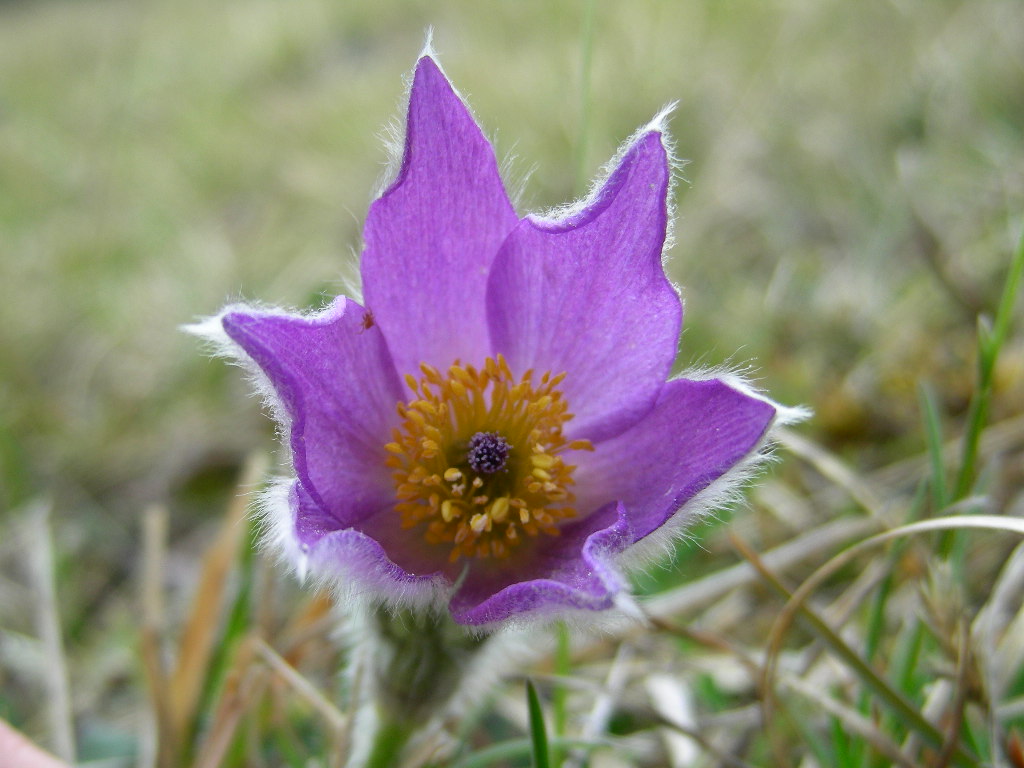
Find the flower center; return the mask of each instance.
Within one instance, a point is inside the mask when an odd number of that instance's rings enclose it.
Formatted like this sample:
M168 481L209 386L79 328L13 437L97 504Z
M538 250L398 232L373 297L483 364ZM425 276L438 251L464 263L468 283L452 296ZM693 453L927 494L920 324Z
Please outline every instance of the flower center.
M589 440L566 441L562 426L573 417L558 387L566 374L544 373L535 385L532 369L515 378L502 355L486 359L481 369L455 362L444 375L428 364L421 364L422 378L405 376L414 398L396 405L402 424L393 431L393 441L385 445L396 488L396 505L403 529L422 526L427 543L451 545L449 560L455 562L461 557L504 558L527 537L559 534L558 522L574 516L573 474L576 466L564 463L563 454L570 450L594 450Z
M468 443L467 461L470 467L479 474L492 474L505 468L511 448L506 439L496 432L476 432Z

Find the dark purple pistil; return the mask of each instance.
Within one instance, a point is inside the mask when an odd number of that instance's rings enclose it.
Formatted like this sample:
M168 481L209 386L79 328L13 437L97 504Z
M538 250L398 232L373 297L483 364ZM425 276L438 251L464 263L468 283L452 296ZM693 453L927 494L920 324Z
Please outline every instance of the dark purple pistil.
M467 460L471 468L479 474L492 474L504 469L512 447L503 436L495 432L477 432L469 441Z

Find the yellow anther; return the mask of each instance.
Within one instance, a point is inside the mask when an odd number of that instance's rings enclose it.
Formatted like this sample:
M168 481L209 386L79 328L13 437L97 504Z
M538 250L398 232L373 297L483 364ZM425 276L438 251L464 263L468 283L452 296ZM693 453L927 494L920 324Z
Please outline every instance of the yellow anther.
M434 383L441 383L442 379L438 371L432 366L424 362L420 364L420 368L428 380Z
M449 370L451 377L456 380L467 386L474 386L474 379L467 370L459 366L452 366Z
M571 416L562 392L556 388L565 376L548 372L536 377L532 370L515 377L503 356L498 355L473 366L458 361L440 370L426 363L420 366L421 377L405 376L410 398L395 405L400 420L385 448L384 462L394 482L394 507L400 528L418 530L428 545L446 547L445 553L453 564L463 558L505 558L528 537L558 534L561 523L576 515L571 492L575 467L564 462L566 450L593 450L589 440L566 441L564 429ZM473 436L483 432L500 434L511 448L498 471L485 472L469 461L467 445Z
M490 508L489 513L492 519L496 522L503 522L507 518L510 506L508 497L503 496L496 499Z
M557 460L551 455L544 453L535 453L530 458L530 462L535 468L548 469L554 466Z
M446 500L441 503L440 510L442 517L446 523L450 523L457 515L456 509L451 500Z

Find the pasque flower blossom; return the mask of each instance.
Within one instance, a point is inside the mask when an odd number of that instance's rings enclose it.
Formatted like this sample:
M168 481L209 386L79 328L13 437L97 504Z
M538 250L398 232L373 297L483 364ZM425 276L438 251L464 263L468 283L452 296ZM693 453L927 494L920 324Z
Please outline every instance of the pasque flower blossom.
M671 161L659 120L633 136L585 201L554 216L518 216L506 193L492 147L431 55L418 60L409 96L404 151L396 178L369 209L361 265L363 301L340 297L315 314L295 314L234 304L202 327L256 372L288 443L294 474L269 502L273 534L296 566L363 595L398 606L445 604L457 623L482 627L508 620L608 609L626 587L625 570L725 497L761 455L780 409L731 375L669 379L681 328L682 304L661 265L668 228Z

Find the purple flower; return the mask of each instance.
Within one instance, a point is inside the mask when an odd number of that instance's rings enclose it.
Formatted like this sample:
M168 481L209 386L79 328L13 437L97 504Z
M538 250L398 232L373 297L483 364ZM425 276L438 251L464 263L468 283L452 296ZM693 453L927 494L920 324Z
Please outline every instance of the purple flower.
M608 608L626 587L623 571L667 543L712 504L722 503L757 460L780 409L732 376L669 379L683 318L680 299L661 267L669 219L670 160L660 122L641 131L621 150L608 175L584 202L554 217L517 216L499 175L494 151L433 58L424 55L417 65L409 99L404 152L396 179L369 209L362 260L363 303L342 296L312 316L233 305L199 331L220 338L228 352L254 366L289 445L295 474L271 498L270 524L287 557L299 568L392 606L446 603L455 621L466 626Z

